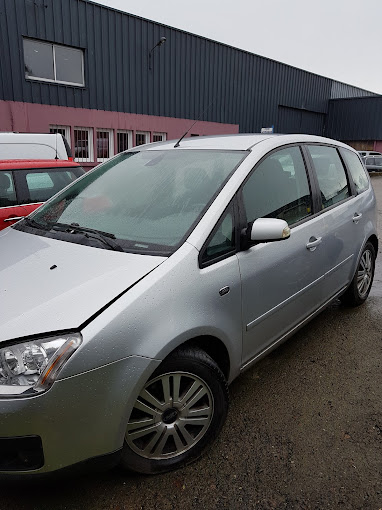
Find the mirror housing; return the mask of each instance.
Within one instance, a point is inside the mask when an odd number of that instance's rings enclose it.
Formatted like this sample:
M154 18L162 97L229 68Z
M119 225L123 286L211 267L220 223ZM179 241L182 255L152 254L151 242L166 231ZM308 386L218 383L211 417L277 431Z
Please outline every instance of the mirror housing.
M290 237L290 229L287 222L285 220L274 218L259 218L253 222L250 233L250 240L253 241L262 242L280 240L286 239Z
M277 241L287 239L290 237L290 229L287 222L285 220L274 218L258 218L253 223L249 223L248 227L243 231L244 237L243 249L248 249L253 243Z

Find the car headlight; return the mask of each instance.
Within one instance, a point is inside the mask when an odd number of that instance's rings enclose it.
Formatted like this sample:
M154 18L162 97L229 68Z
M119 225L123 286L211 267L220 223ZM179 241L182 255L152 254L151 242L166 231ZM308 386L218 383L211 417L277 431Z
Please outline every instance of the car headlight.
M82 342L82 338L79 333L75 333L33 340L19 343L0 348L0 397L5 396L14 396L31 395L39 393L49 388L57 378L57 374L69 358Z

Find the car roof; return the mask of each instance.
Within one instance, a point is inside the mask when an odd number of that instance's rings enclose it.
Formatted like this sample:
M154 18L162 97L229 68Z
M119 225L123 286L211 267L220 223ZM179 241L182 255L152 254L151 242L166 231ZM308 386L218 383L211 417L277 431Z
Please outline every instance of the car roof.
M71 161L67 160L55 159L51 160L43 159L13 159L9 160L0 160L0 170L11 170L33 168L52 168L59 167L57 168L67 167L71 168L76 167L81 167L78 163Z
M195 137L188 137L181 140L179 144L179 149L208 149L231 150L250 150L255 146L265 141L273 141L275 146L291 143L300 143L305 142L333 144L339 146L350 147L336 140L312 135L300 134L282 135L284 134L234 134L232 135L205 136ZM178 140L169 140L171 141L160 142L139 146L139 150L169 150L174 148ZM129 150L132 151L137 150L136 147Z

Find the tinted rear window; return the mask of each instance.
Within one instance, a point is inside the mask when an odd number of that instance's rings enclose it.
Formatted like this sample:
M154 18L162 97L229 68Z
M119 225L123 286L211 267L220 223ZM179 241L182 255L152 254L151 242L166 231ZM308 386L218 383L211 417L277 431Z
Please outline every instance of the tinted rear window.
M64 167L60 168L35 168L15 171L17 181L21 192L21 198L20 203L26 204L44 202L60 191L75 180L84 173L82 167Z

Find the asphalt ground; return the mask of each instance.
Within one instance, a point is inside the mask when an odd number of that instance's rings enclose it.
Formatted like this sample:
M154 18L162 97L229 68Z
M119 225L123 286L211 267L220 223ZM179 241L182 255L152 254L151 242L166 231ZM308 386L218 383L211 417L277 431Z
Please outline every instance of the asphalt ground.
M231 402L227 422L219 438L205 456L194 464L175 472L153 476L132 475L117 470L53 481L8 483L0 485L0 510L33 509L129 510L134 509L250 509L265 510L382 509L382 378L381 371L382 349L382 176L373 176L372 180L379 206L378 220L381 243L373 288L366 304L356 309L348 309L335 302L287 342L237 379L230 387Z

